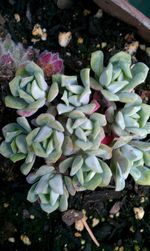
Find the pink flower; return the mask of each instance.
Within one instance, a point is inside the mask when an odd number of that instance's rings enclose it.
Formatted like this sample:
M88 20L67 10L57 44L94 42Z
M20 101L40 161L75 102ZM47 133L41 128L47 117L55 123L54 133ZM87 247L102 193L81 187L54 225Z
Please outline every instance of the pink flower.
M39 56L38 61L37 59L37 64L42 68L46 77L50 77L54 74L61 73L63 73L64 68L63 61L59 56L59 54L57 53L52 53L48 51L46 51L42 52Z

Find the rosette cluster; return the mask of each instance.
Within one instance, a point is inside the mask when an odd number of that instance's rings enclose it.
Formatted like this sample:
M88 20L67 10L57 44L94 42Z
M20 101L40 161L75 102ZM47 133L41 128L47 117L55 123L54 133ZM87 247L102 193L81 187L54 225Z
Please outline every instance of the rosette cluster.
M25 159L21 166L21 170L24 175L28 174L27 180L32 186L28 193L27 199L31 202L38 202L43 210L49 214L58 208L62 211L67 210L69 194L74 195L77 191L94 190L98 187L105 187L110 185L115 185L115 189L120 192L125 186L125 181L130 174L138 185L150 185L150 143L144 141L150 132L150 125L149 121L150 113L150 105L142 103L141 97L135 93L134 88L145 81L148 71L148 67L144 64L140 62L132 65L131 56L124 52L120 52L110 58L107 66L104 66L104 56L102 51L95 51L91 57L91 68L85 68L80 71L80 77L60 74L60 69L51 79L47 78L48 84L45 80L43 71L39 66L32 62L28 62L19 68L14 79L9 84L11 94L4 99L7 107L16 109L19 116L16 123L10 123L2 129L4 140L1 144L0 149L0 153L14 162ZM45 61L49 70L50 63L59 60L58 55L45 52L41 56L41 62ZM32 172L30 172L35 162L36 157L43 159L43 165ZM25 117L29 117L33 115L28 122Z

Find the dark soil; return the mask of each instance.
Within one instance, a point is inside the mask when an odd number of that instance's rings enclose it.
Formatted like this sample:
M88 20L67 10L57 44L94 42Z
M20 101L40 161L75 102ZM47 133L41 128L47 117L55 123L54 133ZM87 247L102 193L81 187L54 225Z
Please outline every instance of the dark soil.
M90 251L98 250L105 251L150 251L150 215L149 188L135 186L134 182L129 179L123 192L115 192L113 188L99 189L94 192L85 192L79 193L74 197L70 198L69 207L80 210L85 209L88 220L87 221L91 227L93 218L99 219L99 224L92 229L96 237L100 243L100 248L96 248L85 229L81 234L81 237L75 237L77 231L73 225L68 227L62 220L62 214L57 211L47 216L41 209L37 203L33 205L26 200L26 195L29 187L19 169L19 165L14 164L0 156L0 175L1 179L0 188L0 246L2 251L29 251L75 251L79 250ZM125 49L125 45L130 42L127 38L127 34L132 35L133 39L145 45L145 42L137 36L136 31L130 26L104 13L101 18L94 17L99 8L91 1L75 1L70 9L64 10L60 10L52 0L9 0L11 1L0 0L0 13L5 23L0 21L0 35L2 36L7 32L11 33L12 39L16 42L22 42L26 48L29 44L42 51L47 49L48 51L59 52L64 61L66 74L77 74L81 68L89 65L90 53L98 49L103 49L107 61L110 56L119 51ZM4 107L3 101L8 91L8 80L0 80L0 126L1 128L15 119L16 115L13 111ZM46 41L40 41L33 44L31 41L32 37L32 30L36 23L40 24L42 28L46 28L48 36ZM72 40L66 48L60 47L58 43L58 33L61 31L72 31ZM137 60L146 63L150 68L150 58L144 51L139 48L133 57L133 61ZM134 207L143 207L145 211L144 219L140 220L136 220L133 210ZM111 217L109 212L116 201L121 201L120 213ZM137 91L149 90L149 80L150 76L148 76L146 83L140 87ZM20 14L20 22L15 21L14 14ZM28 245L22 242L26 235L29 239ZM79 36L83 38L83 43L79 45L78 40ZM104 41L106 44L105 48L101 48Z

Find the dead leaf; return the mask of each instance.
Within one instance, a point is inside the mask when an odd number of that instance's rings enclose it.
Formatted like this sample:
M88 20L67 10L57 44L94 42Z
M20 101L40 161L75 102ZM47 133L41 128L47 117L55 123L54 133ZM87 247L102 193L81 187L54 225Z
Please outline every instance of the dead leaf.
M114 215L119 212L122 205L122 202L120 201L116 202L115 203L112 207L109 212L111 215Z

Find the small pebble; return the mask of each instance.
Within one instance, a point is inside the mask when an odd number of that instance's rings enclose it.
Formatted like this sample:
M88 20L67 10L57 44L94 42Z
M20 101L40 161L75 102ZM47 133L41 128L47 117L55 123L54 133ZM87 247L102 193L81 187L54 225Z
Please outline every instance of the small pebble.
M33 219L31 220L35 219L35 216L31 214L30 217L30 219Z
M17 23L20 22L21 19L19 14L15 13L14 16L15 19Z
M90 10L86 9L83 11L83 15L86 16L87 16L92 12Z
M78 238L81 237L81 233L77 232L75 232L74 236Z
M98 220L100 219L94 218L93 217L92 223L92 227L94 227L98 225L100 221Z
M122 246L120 247L119 247L118 251L124 251L124 247Z
M31 245L31 241L30 241L29 237L23 234L20 236L20 238L23 242L24 244L28 246L29 245Z
M4 203L3 206L4 208L8 208L9 207L9 203Z
M139 220L143 219L145 211L144 213L144 211L143 207L139 207L138 209L138 207L134 207L133 210L135 214L135 218L138 220Z
M141 50L145 51L146 49L146 45L142 44L139 45L139 46Z
M145 201L145 197L142 196L140 200L140 203L144 203Z
M135 230L134 226L132 226L129 228L130 232L134 233L135 231Z
M79 220L75 222L75 228L76 230L81 232L82 230L83 232L84 226L84 225L82 221L83 220Z
M102 9L99 9L95 15L94 17L97 18L101 18L103 16L103 12Z
M58 41L60 46L63 47L67 47L67 46L72 38L72 34L69 30L69 32L60 32L58 36Z
M9 237L8 240L9 242L14 243L15 243L15 238L13 237Z
M77 41L77 44L83 44L84 40L82 37L79 37Z
M101 45L101 47L102 49L106 47L107 45L107 43L106 42L102 42Z

